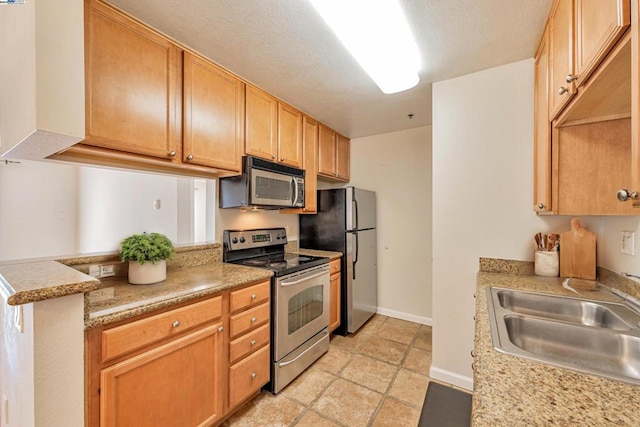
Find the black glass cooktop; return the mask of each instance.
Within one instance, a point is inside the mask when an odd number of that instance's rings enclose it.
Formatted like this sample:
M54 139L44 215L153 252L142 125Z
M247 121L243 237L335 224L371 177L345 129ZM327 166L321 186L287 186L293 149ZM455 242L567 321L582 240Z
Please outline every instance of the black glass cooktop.
M251 267L265 268L273 271L276 276L281 276L299 271L305 269L329 263L330 258L300 255L288 253L283 253L279 254L273 254L268 256L264 256L252 258L229 261L238 264Z

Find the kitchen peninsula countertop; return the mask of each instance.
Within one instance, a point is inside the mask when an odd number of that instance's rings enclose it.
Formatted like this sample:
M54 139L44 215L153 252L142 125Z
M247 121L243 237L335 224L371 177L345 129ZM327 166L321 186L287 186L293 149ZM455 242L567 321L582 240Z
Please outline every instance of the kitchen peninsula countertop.
M477 276L474 360L474 386L472 410L472 426L571 425L637 425L640 412L639 387L624 383L552 366L518 357L500 353L493 348L487 306L486 288L493 286L569 296L577 296L572 291L562 288L562 278L480 272ZM578 291L581 297L601 300L620 301L621 299L610 293L598 291Z
M167 272L167 279L161 283L149 285L130 285L126 278L104 279L100 291L86 294L85 307L85 330L164 308L200 297L216 293L239 286L268 279L274 274L268 270L218 262L210 264L180 269Z

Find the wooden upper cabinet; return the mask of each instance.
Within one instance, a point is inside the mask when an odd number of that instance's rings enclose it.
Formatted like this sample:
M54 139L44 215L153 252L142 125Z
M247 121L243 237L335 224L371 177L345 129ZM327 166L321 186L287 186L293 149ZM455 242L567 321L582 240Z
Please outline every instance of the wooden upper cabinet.
M549 119L549 53L548 30L545 31L535 59L534 80L534 195L534 210L538 212L547 212L552 210L551 201L551 125Z
M336 132L325 126L320 123L319 130L319 140L318 163L318 174L327 177L335 177L336 171Z
M184 53L184 140L183 161L232 171L241 172L241 162L243 151L244 129L244 82L210 62L188 52Z
M85 46L86 144L166 159L175 158L181 144L181 107L180 103L181 63L181 50L170 41L106 5L93 0L86 0L85 5Z
M318 161L318 138L319 124L315 121L305 116L304 115L303 120L304 161L302 166L305 170L305 207L302 209L303 213L317 213L317 183Z
M630 0L576 0L576 71L578 87L584 83L630 25Z
M575 93L576 87L574 77L574 0L556 0L553 4L549 18L550 56L550 120L554 119Z
M302 168L303 162L303 116L301 112L283 103L278 103L278 151L277 149L278 162L298 168Z
M336 140L336 174L338 178L345 181L349 181L350 177L350 140L342 135L338 134Z
M245 106L245 153L251 155L273 161L277 160L277 137L278 115L278 104L277 100L265 92L250 85L246 85Z

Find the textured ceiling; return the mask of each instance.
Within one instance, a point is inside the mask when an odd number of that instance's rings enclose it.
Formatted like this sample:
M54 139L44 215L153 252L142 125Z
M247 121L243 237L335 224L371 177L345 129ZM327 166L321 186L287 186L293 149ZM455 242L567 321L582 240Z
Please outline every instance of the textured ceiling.
M532 57L542 34L551 0L401 0L405 13L411 25L422 56L421 82L414 88L398 94L385 95L350 56L306 0L109 0L115 5L222 66L352 138L388 132L431 124L431 83ZM406 117L410 113L414 114L413 119Z

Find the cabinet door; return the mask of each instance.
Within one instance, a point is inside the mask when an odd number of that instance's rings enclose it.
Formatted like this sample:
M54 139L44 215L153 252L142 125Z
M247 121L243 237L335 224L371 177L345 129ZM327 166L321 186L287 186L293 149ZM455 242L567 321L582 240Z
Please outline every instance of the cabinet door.
M576 69L578 87L582 85L608 53L630 24L630 0L576 0Z
M340 291L340 284L341 282L339 273L330 275L330 313L329 328L329 332L333 332L337 328L340 326L340 304L341 300Z
M550 98L551 102L550 113L551 111L550 120L554 119L575 93L575 83L572 79L574 72L574 0L556 0L552 8L549 18L550 44L550 58L551 63L550 70ZM566 82L569 77L570 82Z
M535 60L534 121L534 210L538 212L547 212L551 210L551 128L549 118L549 56L548 31L545 31Z
M318 123L305 116L303 122L304 161L303 166L305 170L305 206L302 211L305 213L317 213L317 184L318 162L318 131L319 127Z
M125 426L196 425L211 424L222 416L224 398L221 392L221 386L224 379L223 366L223 333L219 332L220 323L208 327L102 370L100 382L100 426Z
M184 59L184 142L183 161L237 172L241 172L241 162L243 151L244 127L244 84L237 78L211 63L185 51Z
M278 162L286 164L293 167L302 168L303 158L303 134L302 113L299 111L283 103L278 103Z
M246 85L245 116L245 153L251 155L272 161L276 161L277 157L277 148L276 141L278 104L277 100L266 93L252 86Z
M85 11L86 19L85 67L86 115L86 144L128 152L168 159L176 157L176 151L181 143L180 135L181 113L179 91L180 83L181 51L167 39L103 4L95 1L87 1Z
M334 178L336 174L336 132L335 132L321 124L319 126L319 140L318 163L318 174Z
M349 181L350 177L350 140L342 135L338 134L336 142L336 169L337 177L345 181Z

